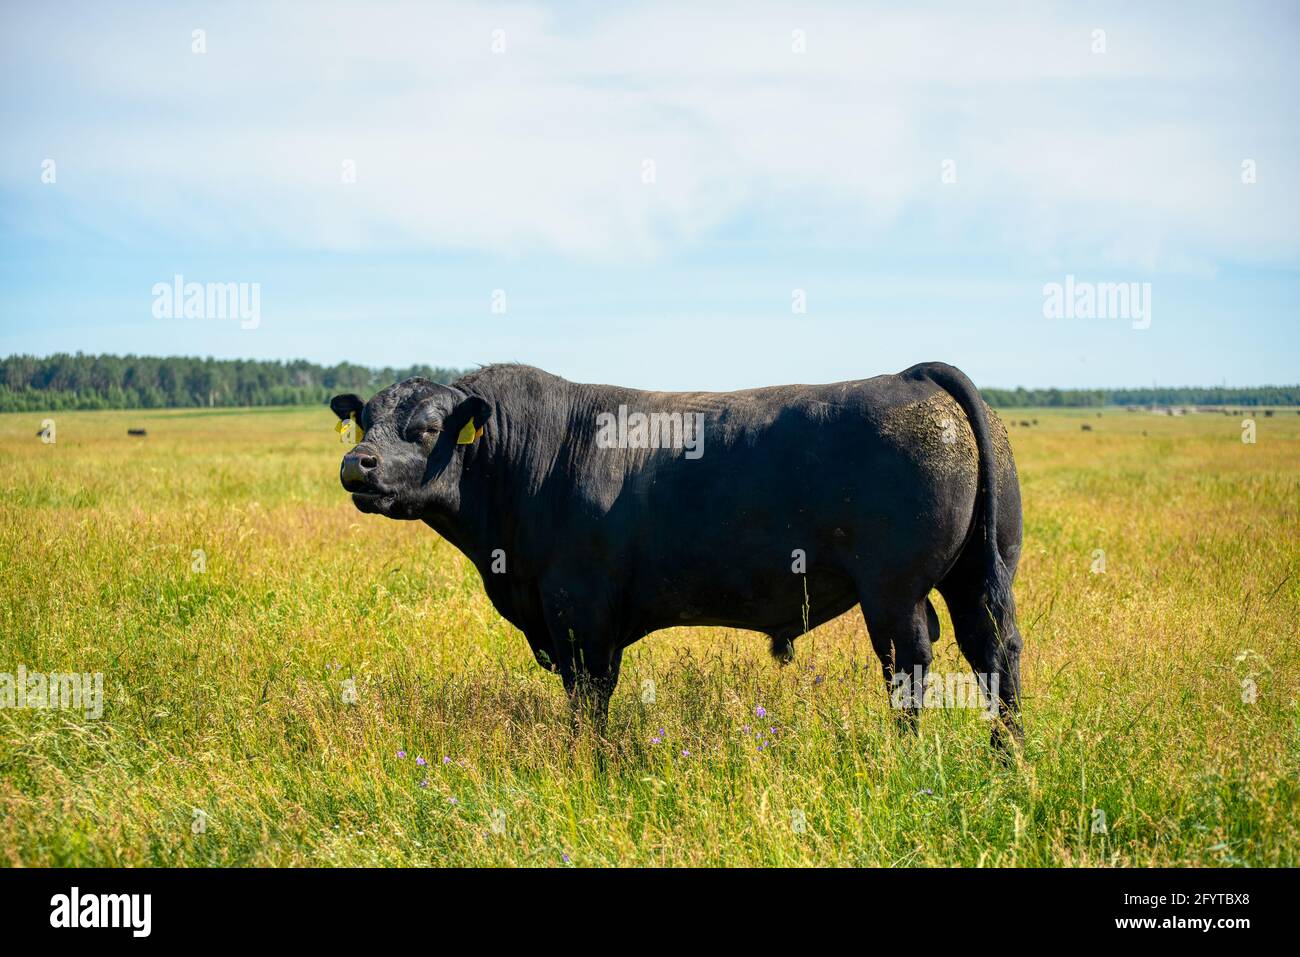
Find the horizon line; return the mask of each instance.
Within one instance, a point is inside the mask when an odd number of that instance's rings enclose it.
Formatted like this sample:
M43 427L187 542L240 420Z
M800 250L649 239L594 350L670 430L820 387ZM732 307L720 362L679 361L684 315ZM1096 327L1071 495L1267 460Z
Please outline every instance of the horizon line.
M46 354L13 352L0 356L0 363L15 359L47 360L59 356L94 358L170 360L174 359L219 362L243 362L288 364L297 363L326 368L342 365L350 365L376 372L386 369L394 370L422 365L463 375L491 365L514 364L531 365L510 360L488 363L475 363L471 368L424 361L378 365L350 361L345 358L329 364L301 357L283 358L259 358L249 357L227 358L189 354L103 353L54 351ZM1165 384L1155 383L1140 385L1108 386L1074 386L976 385L981 390L1015 391L1104 392L1118 392L1151 389L1237 389L1299 389L1299 382L1271 382L1244 384ZM667 390L672 391L744 391L740 390ZM777 383L782 384L834 384L828 383ZM880 376L891 373L874 373ZM44 389L29 391L50 391Z

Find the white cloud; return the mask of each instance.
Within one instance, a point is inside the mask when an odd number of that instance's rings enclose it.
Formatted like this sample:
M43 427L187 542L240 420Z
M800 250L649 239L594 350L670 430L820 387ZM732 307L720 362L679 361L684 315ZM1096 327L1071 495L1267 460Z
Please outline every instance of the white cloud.
M4 174L9 189L29 180L38 158L57 148L64 186L100 229L119 232L138 219L150 233L195 235L213 244L287 244L299 248L440 247L512 255L540 249L589 259L636 259L674 253L740 216L848 244L880 238L911 214L930 219L944 236L994 241L1045 267L1077 256L1144 270L1211 271L1219 260L1292 261L1300 248L1295 181L1296 109L1276 80L1294 85L1285 8L1204 9L1193 19L1175 5L1137 15L1122 5L1079 13L1070 7L930 8L923 13L825 4L813 7L661 5L583 13L533 4L304 4L128 7L109 18L92 5L78 18L61 9L7 14L5 114L11 134ZM1260 183L1243 187L1237 171L1245 156L1260 162ZM207 29L207 54L190 53L190 29ZM940 184L939 163L954 159L959 182ZM1092 29L1106 29L1107 53L1091 53ZM793 29L806 30L808 53L791 53ZM357 162L357 183L339 183L344 159ZM491 52L492 30L505 31L506 53ZM645 158L656 163L655 184L640 181Z

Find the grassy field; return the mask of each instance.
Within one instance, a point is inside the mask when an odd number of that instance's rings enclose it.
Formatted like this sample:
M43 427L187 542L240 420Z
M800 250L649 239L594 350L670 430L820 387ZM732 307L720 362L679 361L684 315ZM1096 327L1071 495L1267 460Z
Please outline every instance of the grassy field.
M1256 416L1257 442L1243 444L1240 416L1159 417L1121 411L1007 412L1026 503L1025 553L1015 587L1024 637L1025 751L1005 764L987 749L987 724L972 710L928 710L916 738L897 737L861 617L855 611L799 640L789 668L771 662L763 636L720 628L660 632L629 649L611 711L609 756L599 762L591 739L572 741L559 680L537 668L523 638L494 613L471 566L426 527L359 515L337 484L340 445L327 410L296 410L59 413L54 445L34 436L43 415L0 415L5 450L0 557L7 574L0 609L0 671L103 672L103 717L56 709L0 709L0 862L11 865L1290 865L1300 864L1300 614L1300 415ZM943 630L935 668L965 672L938 594Z

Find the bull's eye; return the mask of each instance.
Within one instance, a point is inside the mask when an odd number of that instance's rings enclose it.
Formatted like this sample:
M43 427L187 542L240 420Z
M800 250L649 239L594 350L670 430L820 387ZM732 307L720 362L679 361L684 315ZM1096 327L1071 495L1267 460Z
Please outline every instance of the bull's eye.
M407 442L423 445L431 445L436 441L441 430L441 420L434 409L426 407L416 410L408 417L404 430L404 437Z

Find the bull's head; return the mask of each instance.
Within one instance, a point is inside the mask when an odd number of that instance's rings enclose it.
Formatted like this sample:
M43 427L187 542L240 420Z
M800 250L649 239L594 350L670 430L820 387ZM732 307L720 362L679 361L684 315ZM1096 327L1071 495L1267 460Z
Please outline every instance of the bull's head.
M461 478L467 455L473 454L475 444L482 441L484 427L491 415L491 406L483 399L422 378L412 378L385 389L364 403L356 394L337 395L330 402L331 409L344 422L354 417L363 432L361 441L342 458L340 480L360 511L398 519L425 519L458 514L461 501Z

